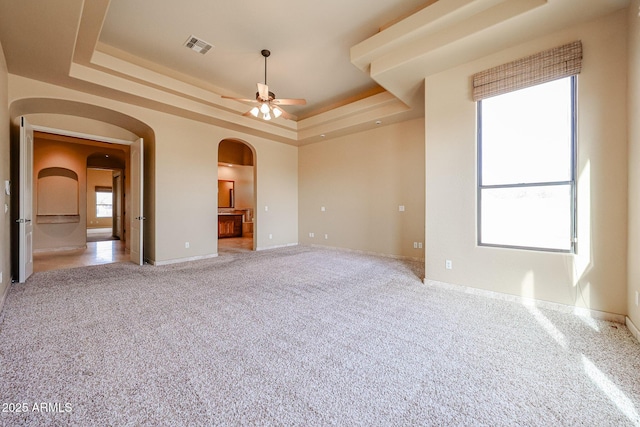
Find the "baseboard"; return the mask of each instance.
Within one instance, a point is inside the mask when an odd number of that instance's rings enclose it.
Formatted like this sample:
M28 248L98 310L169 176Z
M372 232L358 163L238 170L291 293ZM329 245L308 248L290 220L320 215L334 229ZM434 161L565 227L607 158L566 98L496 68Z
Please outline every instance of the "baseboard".
M632 334L636 339L636 340L640 341L640 332L639 330L629 317L626 317L626 321L625 323L627 327Z
M377 256L401 260L424 262L425 258L404 256L402 255L389 254L377 252L360 250L348 248L338 247L326 245L314 244L306 244L306 246L325 249L330 249L352 253L373 256Z
M626 316L618 314L584 308L530 298L481 289L466 286L431 280L425 278L423 282L427 285L429 285L462 292L500 300L518 303L527 306L533 306L537 307L590 318L624 324Z
M4 305L5 302L12 284L10 279L9 277L9 282L6 286L3 293L0 296L0 318L1 320L2 316Z
M298 243L288 243L290 244L278 245L269 246L261 247L257 247L256 250L257 251L269 250L274 249L283 248L287 247L298 246Z
M202 260L207 259L214 258L218 256L217 252L216 254L211 254L207 255L190 257L158 261L148 261L151 265L158 266L168 265L187 262Z

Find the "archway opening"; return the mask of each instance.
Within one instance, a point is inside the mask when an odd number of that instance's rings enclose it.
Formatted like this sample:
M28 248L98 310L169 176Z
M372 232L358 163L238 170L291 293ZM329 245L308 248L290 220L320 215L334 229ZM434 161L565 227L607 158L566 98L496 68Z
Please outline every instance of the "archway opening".
M256 164L255 151L250 145L243 141L235 139L223 139L218 146L218 236L218 253L251 251L255 249L255 237L256 177L255 170Z
M13 101L9 107L12 126L12 140L16 132L20 117L24 116L33 126L34 131L52 135L58 139L85 139L94 147L75 168L83 179L84 186L78 190L78 206L86 212L87 206L88 191L86 182L87 172L90 168L107 169L111 170L113 175L112 191L120 173L120 182L122 193L126 192L127 169L145 173L141 178L145 189L144 199L138 197L136 206L144 204L145 220L143 224L144 236L138 239L139 249L144 248L144 258L153 260L155 256L154 189L155 134L152 128L134 117L101 106L70 100L50 98L26 98ZM146 154L144 169L141 162L137 165L127 165L123 168L121 160L117 165L98 159L108 153L113 161L114 154L123 150L129 153L129 148L136 144L140 145L143 140ZM129 248L126 244L133 240L127 238L127 234L126 204L127 198L122 197L123 221L118 231L113 232L120 240L112 240L121 244L123 251ZM86 242L87 222L81 222L73 231ZM129 161L129 155L124 154L125 163ZM12 247L17 245L12 235ZM122 255L122 261L128 260L128 256ZM12 271L15 262L12 254ZM12 157L15 150L12 144ZM105 147L97 148L101 143ZM112 242L98 242L103 244Z

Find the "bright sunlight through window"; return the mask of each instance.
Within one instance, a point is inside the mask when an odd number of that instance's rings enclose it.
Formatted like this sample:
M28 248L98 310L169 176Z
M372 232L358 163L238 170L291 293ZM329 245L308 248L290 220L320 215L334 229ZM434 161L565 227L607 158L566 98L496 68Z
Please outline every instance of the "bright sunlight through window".
M113 198L112 196L112 192L96 191L96 217L101 218L112 218L112 202Z
M575 231L575 76L561 79L478 101L478 243L482 245L569 252L573 251Z

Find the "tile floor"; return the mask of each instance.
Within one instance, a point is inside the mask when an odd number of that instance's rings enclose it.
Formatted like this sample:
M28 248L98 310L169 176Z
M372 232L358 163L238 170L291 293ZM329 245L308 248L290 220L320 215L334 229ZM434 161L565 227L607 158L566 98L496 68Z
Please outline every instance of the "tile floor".
M221 255L225 252L238 252L253 251L253 237L235 237L233 238L224 238L218 240L218 251Z
M129 261L129 251L125 249L124 242L117 240L111 240L109 241L87 242L87 248L67 251L56 251L37 253L34 254L34 272L63 269L85 266ZM220 254L229 253L247 252L253 250L253 237L240 237L238 238L227 238L218 240L218 249Z
M129 251L125 249L125 243L117 240L111 241L87 242L87 249L81 249L65 251L54 251L50 252L34 253L34 272L71 268L92 265L129 261Z

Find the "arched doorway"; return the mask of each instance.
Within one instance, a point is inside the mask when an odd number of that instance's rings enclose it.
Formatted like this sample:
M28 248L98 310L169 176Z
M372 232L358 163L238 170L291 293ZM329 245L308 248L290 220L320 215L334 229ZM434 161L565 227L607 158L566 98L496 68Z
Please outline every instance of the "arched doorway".
M69 100L50 98L24 98L12 102L10 106L10 116L13 124L20 123L20 117L25 117L33 126L34 131L54 135L59 138L83 139L92 140L89 144L98 144L105 143L107 152L112 148L116 151L127 145L131 148L132 159L134 147L138 162L131 162L131 175L135 177L140 186L135 185L137 196L130 198L133 202L131 212L140 212L140 215L131 214L130 218L140 218L139 224L135 224L136 230L144 230L137 233L132 233L127 241L134 242L138 263L142 263L143 255L141 251L144 247L144 258L153 258L155 251L152 245L143 245L143 241L154 242L153 206L150 201L153 200L153 175L147 172L142 176L143 170L153 170L153 156L143 157L148 166L143 168L142 143L148 151L154 153L155 135L150 127L137 119L117 111L95 105ZM76 165L80 175L84 177L84 188L78 193L83 200L78 200L79 207L86 203L86 175L89 164L88 156L84 156L83 165ZM74 233L82 233L86 243L86 222L75 228ZM17 270L14 259L14 250L12 249L12 270ZM12 233L12 248L18 245L13 236L18 233ZM142 205L149 208L142 217ZM103 149L96 149L91 152L98 154ZM147 190L143 196L142 187ZM13 136L15 125L12 129Z
M127 168L130 154L127 146L123 146L122 155L114 155L101 151L92 154L87 157L86 217L87 241L125 240L127 224L124 217L127 185L124 178L130 174Z
M35 184L33 188L33 272L118 262L129 261L128 226L121 215L118 230L114 230L114 208L122 210L125 193L130 190L126 182L114 187L114 181L128 173L130 149L127 145L104 143L87 139L35 131L33 147L33 168Z
M255 238L256 176L255 172L256 162L254 149L250 145L243 141L235 139L223 139L218 146L218 253L239 252L255 250Z

